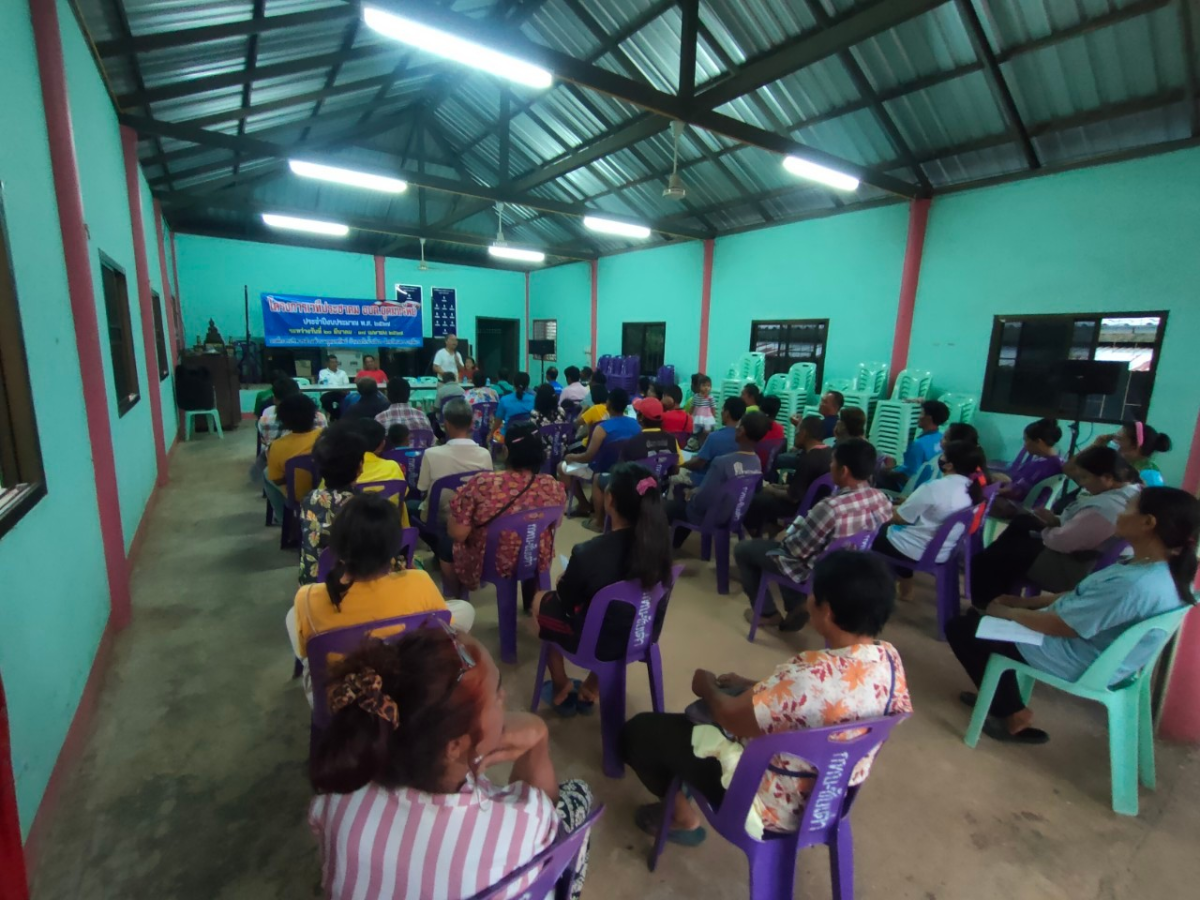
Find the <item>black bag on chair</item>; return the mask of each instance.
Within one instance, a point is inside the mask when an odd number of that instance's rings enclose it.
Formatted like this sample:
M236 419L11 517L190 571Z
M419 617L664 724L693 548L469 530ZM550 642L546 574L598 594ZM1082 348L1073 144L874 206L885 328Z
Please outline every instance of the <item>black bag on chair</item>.
M214 409L215 405L215 392L210 371L206 367L182 365L176 366L175 377L176 402L179 409L187 411Z

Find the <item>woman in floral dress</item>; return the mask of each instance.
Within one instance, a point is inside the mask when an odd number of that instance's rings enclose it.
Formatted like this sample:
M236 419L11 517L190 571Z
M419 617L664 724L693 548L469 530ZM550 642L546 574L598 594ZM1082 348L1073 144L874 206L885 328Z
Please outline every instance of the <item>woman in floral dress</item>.
M361 472L367 444L361 432L351 423L339 423L322 434L313 447L314 459L324 480L323 485L307 494L301 503L301 539L299 581L301 585L315 583L318 579L318 562L328 528L337 512L355 495L351 488Z

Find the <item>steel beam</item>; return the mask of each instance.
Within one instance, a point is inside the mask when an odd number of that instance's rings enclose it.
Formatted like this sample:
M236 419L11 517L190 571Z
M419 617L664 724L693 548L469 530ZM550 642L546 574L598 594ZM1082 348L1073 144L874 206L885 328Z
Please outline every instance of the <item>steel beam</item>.
M681 0L680 7L682 18L680 53L680 65L678 79L678 94L682 102L687 106L691 103L695 94L696 76L696 61L699 19L699 0Z
M282 29L327 22L332 25L341 20L360 15L359 11L350 5L274 16L264 18L175 30L134 37L130 35L97 42L96 51L102 57L112 57L130 53L141 54L176 47L193 45L211 41L262 34Z

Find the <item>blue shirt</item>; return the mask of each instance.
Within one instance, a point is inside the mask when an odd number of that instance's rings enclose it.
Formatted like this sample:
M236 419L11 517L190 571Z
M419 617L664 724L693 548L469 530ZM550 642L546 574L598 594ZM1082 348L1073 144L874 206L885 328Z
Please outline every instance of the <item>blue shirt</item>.
M1061 597L1045 609L1060 616L1080 637L1074 638L1046 637L1040 646L1024 644L1017 645L1022 657L1038 669L1071 681L1077 680L1094 661L1130 626L1159 614L1178 609L1182 603L1166 562L1114 564L1085 578L1074 591ZM1163 639L1161 632L1151 632L1142 639L1118 669L1111 683L1117 683L1145 665Z
M527 388L522 398L518 398L516 393L507 394L500 398L497 408L496 416L502 420L501 434L506 432L507 425L512 418L518 416L528 417L532 412L534 401L534 393Z
M911 475L917 472L921 466L938 455L941 451L942 434L940 430L920 435L909 445L905 452L902 464L896 467L893 471Z
M692 483L697 486L702 484L707 473L712 467L712 462L718 457L737 452L736 427L732 426L726 426L711 433L697 453L695 458L703 459L709 464L704 469L692 472Z
M556 394L561 394L563 389L563 385L556 380L550 380L546 382L552 386Z
M707 476L701 488L695 491L687 506L687 516L689 521L698 524L702 523L705 515L713 505L719 502L724 484L742 475L762 474L761 462L756 453L744 453L736 452L718 457L706 469Z
M641 428L636 419L626 416L618 416L603 420L597 425L605 432L605 438L590 466L594 472L604 472L619 460L610 452L605 452L614 442L626 440L641 432ZM603 457L607 461L607 465L603 464L597 469L597 462Z

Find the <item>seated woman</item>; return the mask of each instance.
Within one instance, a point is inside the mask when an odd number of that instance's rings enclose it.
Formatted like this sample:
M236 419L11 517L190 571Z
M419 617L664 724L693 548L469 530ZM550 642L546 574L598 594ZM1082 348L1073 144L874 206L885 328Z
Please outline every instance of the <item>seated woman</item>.
M586 445L592 429L600 422L609 417L608 408L609 392L605 381L596 381L596 377L603 377L603 373L595 373L587 400L591 405L583 407L583 413L579 416L576 436L578 443L571 448L571 452L580 452Z
M1099 557L1113 546L1115 522L1130 497L1138 492L1137 475L1110 447L1088 447L1071 461L1072 478L1082 486L1084 492L1058 516L1048 509L1040 509L1018 515L992 544L972 558L971 599L976 608L984 608L999 595L1011 592L1019 580L1029 581L1044 590L1060 592L1071 590L1091 571Z
M992 653L1002 654L1069 681L1075 681L1128 627L1165 612L1195 603L1191 588L1197 569L1196 551L1200 525L1200 500L1176 488L1148 488L1129 497L1116 522L1116 534L1134 548L1132 558L1085 577L1071 593L1033 597L1002 595L989 604L985 614L1012 620L1047 636L1041 645L1020 644L976 638L979 615L974 609L950 622L945 630L948 643L972 681L979 686ZM1006 671L1000 681L983 731L995 739L1040 745L1050 739L1045 732L1032 726L1033 714L1023 703L1014 673ZM1130 653L1116 674L1114 684L1140 669L1155 649L1156 636L1150 635ZM960 698L973 707L977 695L965 692Z
M1005 482L990 510L990 516L1001 519L1011 519L1022 511L1022 504L1032 487L1042 480L1061 474L1063 467L1063 462L1055 448L1062 436L1062 430L1056 419L1042 418L1027 425L1024 430L1023 441L1026 456L1019 465L1011 468L1006 472L993 473L992 477L998 481Z
M540 384L534 393L534 403L530 418L537 427L567 423L573 419L559 404L558 397L552 385L548 383ZM551 443L547 443L547 449L551 447ZM549 437L544 440L549 441Z
M510 426L506 443L507 452L504 470L481 472L459 489L450 503L447 530L448 540L440 542L438 549L445 595L456 596L461 588L477 590L482 573L488 525L501 516L543 507L562 507L565 502L565 491L552 475L539 474L546 457L544 447L536 427L530 421L517 421ZM502 577L514 572L521 541L517 534L505 531L499 542L497 569ZM539 544L538 572L548 571L553 557L554 529L546 529ZM537 582L531 580L522 585L526 609L530 609Z
M267 465L263 475L263 485L267 498L273 509L277 521L282 521L286 513L286 463L293 458L309 454L322 431L317 425L317 408L315 402L305 394L297 392L286 397L275 407L279 425L285 430L282 435L271 442L267 451ZM307 474L301 475L296 480L296 496L304 496L313 487Z
M301 504L301 534L299 583L303 585L316 582L319 568L319 557L332 521L341 508L355 496L352 487L362 471L367 445L357 426L361 420L336 423L319 437L313 448L313 457L323 476L323 484L306 495Z
M430 576L420 569L394 571L394 563L402 537L399 510L391 503L371 494L362 494L351 498L334 518L328 544L337 561L323 582L301 586L286 621L297 659L307 660L307 643L313 636L335 629L434 610L449 609L456 628L466 632L474 622L474 608L463 600L444 600ZM386 628L378 637L390 633Z
M777 668L770 677L760 680L696 669L691 687L707 708L704 716L742 745L759 736L853 722L857 720L911 712L911 702L901 658L893 645L876 639L895 607L894 580L885 563L875 556L855 551L838 551L825 556L815 567L813 592L806 600L812 627L824 638L826 649L801 652ZM712 727L698 726L689 714L641 713L626 724L621 739L623 758L650 792L661 799L677 775L716 808L724 797L723 779L730 778L741 751ZM755 803L756 823L746 823L752 834L795 832L813 786L812 766L799 759L781 754L764 775ZM706 838L701 817L682 791L676 795L669 840L694 847ZM655 836L664 813L662 802L638 808L635 820L640 829ZM856 785L866 781L875 753L860 762L849 782Z
M383 424L372 418L361 418L352 422L359 430L368 447L363 459L362 470L355 483L362 484L395 481L406 482L405 472L398 462L381 456L388 449L387 432ZM409 527L409 517L407 509L403 502L403 493L388 499L401 510L402 527ZM405 483L403 490L408 490Z
M529 389L530 382L528 373L520 372L515 375L513 392L502 395L498 404L492 430L503 439L507 432L510 422L517 420L527 420L532 413L534 400L533 394Z
M481 643L443 628L420 628L388 645L374 640L335 667L330 707L332 719L318 741L309 769L315 794L308 817L322 851L324 896L336 900L364 897L398 900L465 900L498 882L551 845L560 829L571 832L586 820L592 805L591 790L582 780L558 782L549 751L545 721L529 713L505 711L505 696L497 666ZM512 762L508 785L492 784L485 771ZM586 871L586 848L573 884L572 896L578 898ZM533 879L518 881L506 896L519 897Z
M966 507L980 504L983 499L982 488L985 478L983 471L987 461L978 445L960 441L945 443L939 463L943 476L920 486L894 511L891 524L879 533L871 549L885 556L912 561L919 560L945 520ZM900 597L904 600L911 599L913 571L900 567L897 571ZM939 552L937 563L945 562L952 553L960 535L951 534Z
M607 495L612 530L573 547L570 561L554 590L536 595L533 610L539 629L539 637L571 651L577 650L591 600L604 588L621 581L636 580L645 588L669 582L671 562L667 523L658 482L645 466L622 462L612 469ZM590 672L577 694L565 671L563 655L551 647L547 661L553 686L552 705L561 716L590 712L598 697L596 676ZM623 660L634 619L634 611L623 603L608 608L596 650L599 660ZM660 602L654 625L655 640L660 632L667 604Z
M1110 446L1119 451L1124 460L1137 471L1143 484L1148 487L1165 485L1159 468L1152 458L1154 453L1171 451L1172 441L1165 433L1161 433L1141 421L1131 421L1123 424L1120 430L1112 434L1102 435L1095 439L1093 446Z

